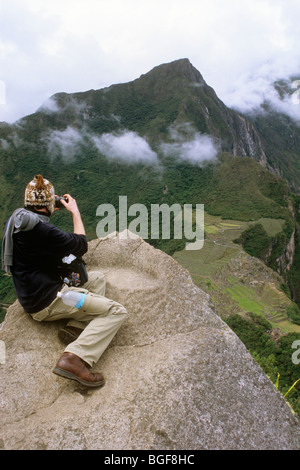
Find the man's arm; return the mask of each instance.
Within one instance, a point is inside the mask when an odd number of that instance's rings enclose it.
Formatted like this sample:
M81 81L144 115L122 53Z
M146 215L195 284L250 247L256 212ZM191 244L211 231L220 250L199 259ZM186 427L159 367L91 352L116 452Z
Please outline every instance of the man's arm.
M70 194L65 194L64 197L66 198L68 202L61 200L62 203L68 211L72 213L73 219L73 229L74 233L82 235L86 235L84 226L81 217L77 204L76 200L69 195Z

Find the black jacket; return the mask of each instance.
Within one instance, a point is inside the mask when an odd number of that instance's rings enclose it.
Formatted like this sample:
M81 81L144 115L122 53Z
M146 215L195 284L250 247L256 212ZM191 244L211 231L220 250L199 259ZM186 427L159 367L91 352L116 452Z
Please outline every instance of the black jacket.
M15 290L19 301L27 313L35 313L47 307L55 299L57 292L61 289L63 282L60 277L60 273L58 267L63 257L72 254L76 256L81 256L86 253L88 248L86 236L72 233L67 233L46 222L40 222L30 231L21 231L13 235L14 244L12 273Z

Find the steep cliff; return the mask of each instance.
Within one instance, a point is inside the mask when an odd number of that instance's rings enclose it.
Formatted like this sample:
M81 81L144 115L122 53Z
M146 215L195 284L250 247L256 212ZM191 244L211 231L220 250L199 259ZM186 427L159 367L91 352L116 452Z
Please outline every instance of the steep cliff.
M130 316L94 369L104 371L107 381L103 389L87 390L75 383L56 376L51 372L63 348L56 334L61 324L37 323L25 314L17 301L9 310L0 332L0 338L6 346L5 360L0 363L0 442L3 449L186 449L300 449L299 421L291 412L286 403L234 333L214 312L208 296L193 284L189 274L175 260L138 238L111 237L90 242L86 259L89 270L101 269L107 277L107 296L124 303Z

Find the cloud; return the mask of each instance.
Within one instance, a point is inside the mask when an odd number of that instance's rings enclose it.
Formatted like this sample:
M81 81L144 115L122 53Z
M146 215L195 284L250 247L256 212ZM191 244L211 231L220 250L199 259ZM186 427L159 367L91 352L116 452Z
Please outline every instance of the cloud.
M46 100L45 100L37 111L40 112L44 112L42 113L49 114L56 113L60 111L60 109L54 97L50 97Z
M114 133L105 133L101 135L95 135L88 130L83 128L79 130L69 126L63 131L55 130L42 136L42 142L46 143L48 155L52 158L58 155L62 156L64 162L69 163L75 158L76 154L83 152L85 146L94 145L98 152L110 160L117 160L123 163L132 164L141 163L145 165L153 165L160 169L160 162L157 154L150 146L145 138L132 131L124 130ZM158 150L161 154L189 162L196 165L202 165L206 162L211 162L215 160L219 151L220 146L218 141L210 136L203 135L196 131L191 124L186 123L170 125L169 132L169 137L171 142L162 142L159 146Z
M65 162L69 162L73 160L83 140L83 134L79 131L75 129L70 126L68 126L65 130L61 131L55 130L44 136L42 140L47 144L47 148L48 154L52 156L57 155L61 155Z
M69 125L65 130L61 131L56 130L46 134L42 137L42 141L46 144L48 153L50 157L60 155L66 163L70 163L76 155L84 151L84 147L93 144L101 154L112 160L119 160L122 162L132 164L141 163L149 165L159 165L157 154L151 148L146 139L133 132L125 130L118 133L105 133L101 135L96 135L85 129L76 129ZM117 119L116 116L112 116L111 119Z
M285 81L286 92L285 90L281 95L275 87L272 87L267 97L267 103L276 111L280 113L288 115L291 118L297 123L300 124L300 80L294 80L292 79Z
M211 162L215 160L219 151L219 147L218 142L211 137L195 131L189 123L171 126L169 130L170 137L173 142L169 143L160 143L160 151L166 156L172 156L184 161L186 161L193 164L202 166L206 162Z
M110 159L117 159L127 163L137 163L141 162L145 164L158 164L157 154L152 150L147 141L136 133L131 131L123 131L122 133L118 134L107 133L100 136L93 136L92 140L98 151Z
M9 143L4 139L0 139L0 143L2 147L3 150L8 150L10 147Z
M292 0L285 2L281 0L259 0L236 2L230 0L223 6L229 10L225 14L223 24L218 16L216 25L218 32L216 37L222 38L221 44L212 43L212 47L207 46L210 51L210 58L205 57L202 72L206 80L215 90L218 95L227 106L242 112L252 112L256 110L267 100L275 109L297 118L298 112L295 108L295 104L286 96L283 104L274 87L276 81L294 76L300 76L300 58L298 50L299 36L299 30L296 26L296 20L300 15L300 5L298 1ZM230 12L231 18L226 21L227 13Z
M298 85L296 90L292 90L293 84L298 81L290 78L285 81L286 87L290 91L286 91L281 94L279 93L274 81L269 77L260 76L255 78L248 77L241 81L236 87L234 91L228 92L228 95L224 97L225 104L230 102L232 108L245 113L253 113L260 112L260 108L262 105L267 103L271 108L277 112L285 114L292 118L296 122L300 122L300 103L297 89L300 88Z

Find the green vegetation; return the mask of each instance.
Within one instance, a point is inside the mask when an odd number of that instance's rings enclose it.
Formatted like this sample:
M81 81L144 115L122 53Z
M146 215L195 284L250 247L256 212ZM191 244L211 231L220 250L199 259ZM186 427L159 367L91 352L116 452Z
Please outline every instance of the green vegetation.
M299 157L300 139L300 129L299 124L287 116L276 112L266 105L265 108L266 112L256 114L247 116L248 119L254 123L263 141L267 156L271 157L273 162L281 169L281 173L290 183L296 192L299 192L300 184L300 161Z
M239 245L233 242L248 230L256 226L256 222L249 222L234 220L227 220L205 213L205 230L206 236L203 249L190 252L185 250L174 253L174 258L190 272L195 284L210 294L218 312L223 318L235 313L245 316L250 311L268 320L275 329L279 327L285 332L300 331L298 323L298 306L290 300L288 289L282 290L283 279L255 258L248 256ZM274 233L274 227L282 226L282 222L277 226L277 219L264 219L264 224L269 233Z
M288 306L287 310L287 314L289 319L295 324L300 325L300 309L298 305L294 303L292 303Z
M263 224L255 224L243 232L241 237L236 241L241 244L246 252L252 256L262 259L265 257L269 249L272 239L272 238L268 236L262 225Z
M0 274L0 300L1 298L0 305L0 323L2 322L5 316L6 310L9 306L9 305L13 303L15 299L15 294L11 277L9 277L3 273L3 270Z
M273 176L253 159L249 158L231 157L227 154L220 155L220 163L212 168L211 180L206 192L203 194L206 206L206 210L211 214L220 216L226 219L234 219L248 221L263 218L282 219L286 220L290 218L287 204L288 190L284 182L278 178Z
M273 326L260 316L250 313L247 318L243 318L239 315L231 315L225 320L228 325L235 332L264 371L269 377L272 382L276 384L279 373L278 389L287 399L295 412L300 416L300 388L299 384L300 374L299 365L294 363L292 356L295 351L292 347L293 343L300 340L300 334L292 333L282 337L278 340L278 344L270 338L270 333ZM289 391L294 384L293 390Z
M295 251L293 263L290 270L287 274L287 283L289 288L292 295L293 300L300 306L300 248L300 195L298 196L293 195L292 200L294 205L294 209L296 221L295 228Z

